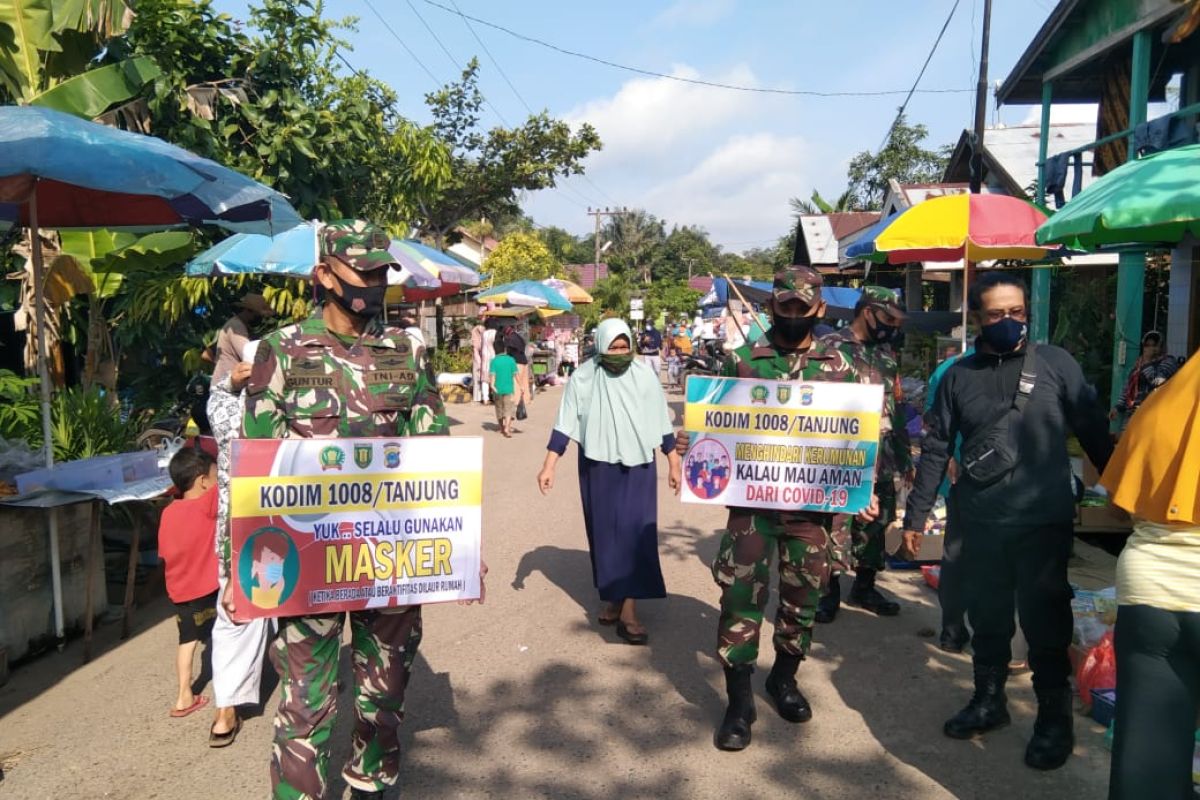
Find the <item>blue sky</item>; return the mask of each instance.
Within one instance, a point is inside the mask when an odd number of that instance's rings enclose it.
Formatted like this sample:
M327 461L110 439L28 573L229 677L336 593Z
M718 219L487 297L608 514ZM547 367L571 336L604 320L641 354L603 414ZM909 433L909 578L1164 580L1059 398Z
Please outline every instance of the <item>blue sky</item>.
M606 146L588 161L588 180L573 177L560 188L527 196L524 206L537 222L584 234L592 228L585 206L616 205L644 208L670 223L702 225L724 249L736 252L770 243L790 227L789 197L819 189L828 198L844 189L846 164L858 151L878 148L903 96L820 98L734 92L638 75L563 55L475 23L473 33L460 18L421 0L371 0L372 4L438 81L452 80L472 55L481 57L481 88L495 111L485 110L485 124L517 123L527 115L525 104L575 123L592 122ZM748 86L829 91L907 90L911 86L954 0L843 0L831 3L812 0L612 0L606 2L439 0L442 4L560 46L656 72ZM395 87L403 112L417 121L428 121L422 97L437 85L380 21L365 0L327 0L327 17L358 16L358 31L345 33L353 48L346 58ZM983 0L962 0L921 84L923 89L974 89ZM1053 7L1053 0L1002 0L994 3L989 81L1003 80ZM929 126L931 146L953 142L973 117L973 92L915 95L908 107L909 120ZM988 118L1009 125L1030 121L1035 109L1011 106ZM217 0L218 7L244 20L246 0ZM482 40L525 102L508 85L474 36ZM1094 119L1087 108L1067 109L1063 118ZM424 26L417 11L449 51L448 55Z

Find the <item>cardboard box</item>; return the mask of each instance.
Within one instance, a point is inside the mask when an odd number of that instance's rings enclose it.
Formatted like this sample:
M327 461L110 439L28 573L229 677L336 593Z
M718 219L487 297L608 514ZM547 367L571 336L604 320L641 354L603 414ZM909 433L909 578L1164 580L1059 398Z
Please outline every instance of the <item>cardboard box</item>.
M1089 533L1129 533L1132 529L1132 522L1128 513L1117 507L1110 505L1103 506L1078 506L1075 524L1076 532Z
M921 536L921 545L914 562L940 562L943 552L944 534ZM893 556L900 547L903 539L903 532L901 526L893 523L885 532L885 549L888 554Z

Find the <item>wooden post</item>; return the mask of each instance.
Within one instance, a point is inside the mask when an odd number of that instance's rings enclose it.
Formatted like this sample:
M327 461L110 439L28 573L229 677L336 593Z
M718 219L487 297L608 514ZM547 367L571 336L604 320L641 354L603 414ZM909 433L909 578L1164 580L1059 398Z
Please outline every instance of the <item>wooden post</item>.
M95 554L100 541L101 522L103 506L101 501L96 500L91 503L91 513L86 562L86 584L84 634L83 663L88 663L92 655L92 641L94 610L93 600L96 562Z
M138 559L140 534L142 525L141 516L138 512L142 510L141 505L131 505L133 512L133 522L125 592L121 639L127 639L131 630L135 583Z

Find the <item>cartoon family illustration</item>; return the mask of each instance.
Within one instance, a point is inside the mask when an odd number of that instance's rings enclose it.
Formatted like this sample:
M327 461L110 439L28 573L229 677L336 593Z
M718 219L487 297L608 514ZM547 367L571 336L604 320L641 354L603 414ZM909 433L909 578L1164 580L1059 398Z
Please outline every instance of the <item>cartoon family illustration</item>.
M725 448L717 440L707 439L699 442L690 451L685 462L684 470L687 484L692 493L703 499L713 499L722 493L730 481L731 467L729 455Z

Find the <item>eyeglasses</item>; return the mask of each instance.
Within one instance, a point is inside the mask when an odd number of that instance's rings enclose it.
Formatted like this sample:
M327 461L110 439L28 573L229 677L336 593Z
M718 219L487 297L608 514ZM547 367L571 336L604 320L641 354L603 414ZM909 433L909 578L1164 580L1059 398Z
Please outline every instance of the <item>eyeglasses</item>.
M1010 318L1019 322L1025 322L1027 318L1027 311L1024 306L1007 309L991 309L984 311L982 315L986 322L990 324L996 323L1006 318Z

